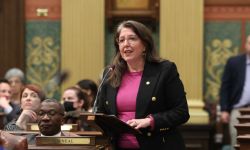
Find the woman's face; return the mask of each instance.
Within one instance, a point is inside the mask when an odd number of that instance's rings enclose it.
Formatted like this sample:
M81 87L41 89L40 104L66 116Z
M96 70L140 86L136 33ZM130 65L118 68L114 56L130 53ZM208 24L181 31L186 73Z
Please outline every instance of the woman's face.
M73 107L78 110L82 110L81 109L83 105L83 100L80 100L77 96L76 91L75 91L71 89L67 89L69 90L64 91L62 98L63 98L63 101L73 102Z
M145 47L142 42L140 38L129 28L122 28L120 32L120 34L118 38L118 41L120 53L123 59L127 62L135 62L144 60L143 52L145 51Z
M31 90L27 88L25 88L22 94L21 99L21 108L25 110L31 110L35 111L39 108L41 101L41 100L36 92Z
M10 100L10 98L12 93L11 92L11 88L9 84L5 83L0 83L0 97L5 97L9 102Z
M23 86L23 84L20 78L18 77L11 77L9 80L10 85L11 85L13 95L14 94L19 94L20 93Z

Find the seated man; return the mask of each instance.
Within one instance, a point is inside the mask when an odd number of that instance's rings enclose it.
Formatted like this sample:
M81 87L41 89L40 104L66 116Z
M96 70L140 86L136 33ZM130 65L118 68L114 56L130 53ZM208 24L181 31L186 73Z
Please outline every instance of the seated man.
M64 108L57 100L53 99L46 99L41 103L40 107L37 112L37 116L38 126L41 134L39 135L42 136L79 136L77 135L72 133L66 132L62 132L61 129L61 125L63 125L64 121ZM35 142L35 137L38 136L37 133L36 135L28 136L28 143L30 144L34 144Z
M9 101L11 101L11 97L12 93L11 92L11 88L9 82L5 79L0 79L0 112L3 112L6 116L5 121L4 119L4 124L6 124L14 118L18 117L17 116L17 112L21 110L20 109L19 106L14 104ZM2 125L1 128L3 128Z

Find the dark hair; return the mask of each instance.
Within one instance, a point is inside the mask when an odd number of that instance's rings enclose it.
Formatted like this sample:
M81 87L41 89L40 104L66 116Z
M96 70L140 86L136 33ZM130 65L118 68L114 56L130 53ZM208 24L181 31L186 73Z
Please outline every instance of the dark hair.
M126 21L124 21L119 24L116 31L114 38L114 44L116 51L115 55L113 59L112 64L114 67L114 71L112 71L108 79L109 82L112 87L118 87L120 84L122 76L126 70L127 69L127 65L125 61L126 60L123 60L120 54L119 49L118 39L120 35L121 30L124 28L128 28L132 30L139 38L142 42L145 47L145 61L148 62L160 62L161 60L159 56L156 53L155 45L151 34L152 34L150 30L144 25L143 24L136 21L130 20Z
M6 79L0 79L0 84L3 83L9 84L9 81Z
M45 94L40 87L40 86L33 84L27 84L29 85L25 85L24 87L21 91L20 97L21 96L20 98L22 98L22 95L25 89L28 89L33 91L37 93L39 98L40 98L41 102L46 98Z
M50 99L46 99L41 103L51 103L49 102L57 104L59 106L60 112L63 116L65 111L65 110L63 105L57 100L56 99L48 98Z
M76 93L76 95L79 100L83 100L84 103L82 107L83 108L86 110L87 110L88 106L87 96L80 88L76 87L70 87L64 90L65 91L70 90L74 90Z
M91 90L92 96L93 96L93 100L90 105L89 107L93 106L94 100L96 96L98 88L97 87L96 83L93 81L89 79L83 79L85 80L81 80L77 82L77 85L82 89Z

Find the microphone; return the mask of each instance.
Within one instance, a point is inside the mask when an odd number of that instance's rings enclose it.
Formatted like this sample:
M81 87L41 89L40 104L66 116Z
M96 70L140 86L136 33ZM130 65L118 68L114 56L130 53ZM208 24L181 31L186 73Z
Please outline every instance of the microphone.
M106 73L104 75L98 88L94 103L93 107L92 112L93 113L95 114L97 111L97 107L99 94L102 88L103 84L107 77L110 72L114 70L115 66L113 65L109 67L108 68L108 69Z

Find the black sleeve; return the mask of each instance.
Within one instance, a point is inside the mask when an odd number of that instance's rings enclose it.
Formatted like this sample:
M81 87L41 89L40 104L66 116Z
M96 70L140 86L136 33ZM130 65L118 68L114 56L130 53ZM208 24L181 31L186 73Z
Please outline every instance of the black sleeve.
M8 114L6 116L7 122L9 122L13 120L13 119L17 119L21 110L20 106L19 105L11 104L10 104L13 110Z
M164 92L165 98L165 100L168 105L168 109L165 111L154 114L151 115L153 116L155 123L155 128L171 127L175 127L184 123L188 121L189 117L189 112L187 102L183 85L179 77L179 75L175 64L173 62L169 70L169 73L165 74L164 75L164 85L164 89L161 91Z
M231 59L229 59L226 64L222 78L222 81L220 91L220 103L221 111L230 111L229 104L229 95L231 84L232 76L231 78L232 73L231 64Z

